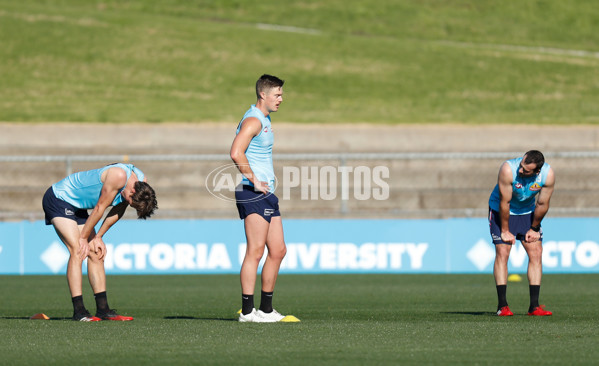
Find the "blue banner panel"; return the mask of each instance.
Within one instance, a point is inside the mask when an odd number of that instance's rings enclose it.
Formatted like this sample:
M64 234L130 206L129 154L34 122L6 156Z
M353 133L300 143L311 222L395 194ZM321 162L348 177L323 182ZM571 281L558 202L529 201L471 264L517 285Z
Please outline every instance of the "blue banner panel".
M445 272L446 238L445 222L438 220L402 220L288 220L284 225L287 248L287 255L281 267L281 273L424 273Z
M597 230L599 222L599 218L563 218L559 219L547 219L543 221L544 250L543 255L543 262L544 272L548 273L565 272L574 272L578 273L591 272L595 273L599 272L599 235Z
M23 228L22 224L12 224L0 223L0 274L24 274L24 269L22 261L23 257L23 234L22 232Z
M287 254L281 266L281 273L492 273L495 251L490 238L487 220L479 218L438 220L283 220ZM115 225L103 238L109 250L104 263L108 274L210 274L239 273L246 247L243 222L239 220L124 220ZM39 222L0 223L0 274L48 274L65 273L70 253L51 227ZM593 228L597 227L598 218L548 218L543 221L544 239L543 265L545 273L599 273L599 236ZM508 265L510 273L526 273L529 258L519 242L512 249Z

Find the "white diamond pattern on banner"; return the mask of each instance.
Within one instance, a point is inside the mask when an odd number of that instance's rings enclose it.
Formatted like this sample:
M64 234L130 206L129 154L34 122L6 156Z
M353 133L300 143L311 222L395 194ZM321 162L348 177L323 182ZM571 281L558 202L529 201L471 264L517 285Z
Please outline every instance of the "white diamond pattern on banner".
M51 271L56 274L66 265L69 259L69 253L65 246L55 241L41 254L40 258L44 264L46 264Z
M490 263L494 261L495 255L495 251L491 248L493 247L481 238L467 253L467 258L481 271L485 269Z

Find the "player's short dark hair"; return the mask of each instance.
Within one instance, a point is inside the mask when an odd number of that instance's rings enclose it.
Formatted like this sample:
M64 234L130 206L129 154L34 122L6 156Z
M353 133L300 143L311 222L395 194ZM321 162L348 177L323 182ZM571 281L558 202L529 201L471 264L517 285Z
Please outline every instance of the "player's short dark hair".
M526 164L534 163L536 166L535 171L540 171L543 166L545 162L544 156L540 151L536 150L531 150L527 152L526 152L524 156L525 156L523 162Z
M265 92L270 89L278 87L282 87L285 81L278 78L278 77L266 74L264 74L256 81L256 91L257 99L261 99L260 93Z
M157 203L156 196L154 189L147 183L142 181L136 181L134 187L135 192L132 194L131 199L132 201L131 206L136 209L137 213L139 219L145 219L151 216L158 207Z

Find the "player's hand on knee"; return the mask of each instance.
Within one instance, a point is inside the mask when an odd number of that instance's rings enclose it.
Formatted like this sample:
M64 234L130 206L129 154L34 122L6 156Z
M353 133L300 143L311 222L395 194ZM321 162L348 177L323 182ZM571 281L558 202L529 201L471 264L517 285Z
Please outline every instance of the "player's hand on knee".
M79 253L78 253L81 260L82 261L86 259L89 254L89 249L90 251L88 240L84 238L80 238L79 241Z
M92 241L93 247L92 249L96 255L97 255L99 260L103 260L106 254L106 248L105 244L102 239L103 238L97 237L95 237Z
M525 237L525 241L528 243L530 243L535 242L540 240L540 233L531 229L526 233Z
M508 231L501 233L501 238L504 243L511 244L515 244L515 241L516 239L512 233Z

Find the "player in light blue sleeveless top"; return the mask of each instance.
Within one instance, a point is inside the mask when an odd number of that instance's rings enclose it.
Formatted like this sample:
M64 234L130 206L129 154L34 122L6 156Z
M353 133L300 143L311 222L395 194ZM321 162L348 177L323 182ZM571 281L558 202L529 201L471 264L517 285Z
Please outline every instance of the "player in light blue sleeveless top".
M282 99L282 88L284 81L274 76L264 74L256 83L257 102L245 114L238 126L236 136L231 147L230 156L244 177L242 183L236 193L236 203L240 217L244 222L247 246L240 273L242 296L242 308L239 318L239 322L268 322L289 321L290 316L285 317L272 308L272 298L280 265L286 253L281 216L277 197L274 194L276 182L272 163L272 147L274 139L271 126L270 113L278 111ZM261 301L259 310L254 309L254 291L258 266L266 246L268 253L262 271Z
M535 205L535 197L540 191L545 184L550 167L549 164L544 164L539 173L531 176L525 176L518 173L523 157L506 161L511 170L513 179L512 188L512 198L509 205L511 215L519 215L528 214L534 211ZM493 210L499 212L500 200L499 185L496 185L489 199L489 207Z
M144 181L145 176L142 171L131 164L126 164L118 163L97 169L75 173L52 185L53 192L57 198L67 202L76 207L82 209L93 209L98 202L103 184L101 180L102 173L108 169L115 167L123 169L127 175L127 181L134 171L139 181ZM115 206L124 201L121 193L125 187L122 187L110 205Z
M513 316L506 299L506 294L508 271L507 267L511 249L516 240L520 240L529 258L528 273L530 300L528 315L539 316L553 315L550 311L545 310L538 302L542 273L542 235L541 222L548 211L551 197L554 189L555 179L553 170L545 161L543 154L536 150L530 150L523 157L509 160L503 163L499 171L497 184L491 194L489 201L489 224L491 236L496 250L496 256L494 266L494 276L496 284L498 299L497 316Z
M46 219L46 224L53 225L59 237L68 248L70 255L67 267L67 278L73 305L73 321L94 321L107 320L130 321L132 317L119 315L108 306L106 291L106 279L104 265L106 250L102 237L124 214L126 208L130 205L136 209L139 218L145 219L151 215L157 207L155 191L147 184L144 173L131 164L123 164L117 163L97 169L72 174L48 188L43 198L42 203ZM82 291L82 262L87 258L88 277L96 300L97 311L95 316L91 316L83 304ZM103 218L108 207L112 207L108 212L96 234L95 226ZM93 209L89 215L87 209Z
M238 126L235 134L239 134L243 123L246 119L252 117L258 119L262 126L258 135L252 138L245 152L246 157L253 172L259 180L267 183L269 187L269 192L274 192L275 188L275 176L273 166L272 153L272 149L274 141L274 136L271 125L270 115L265 116L263 112L254 105L252 105L249 110L245 113ZM254 184L245 176L243 176L242 184L252 186Z

